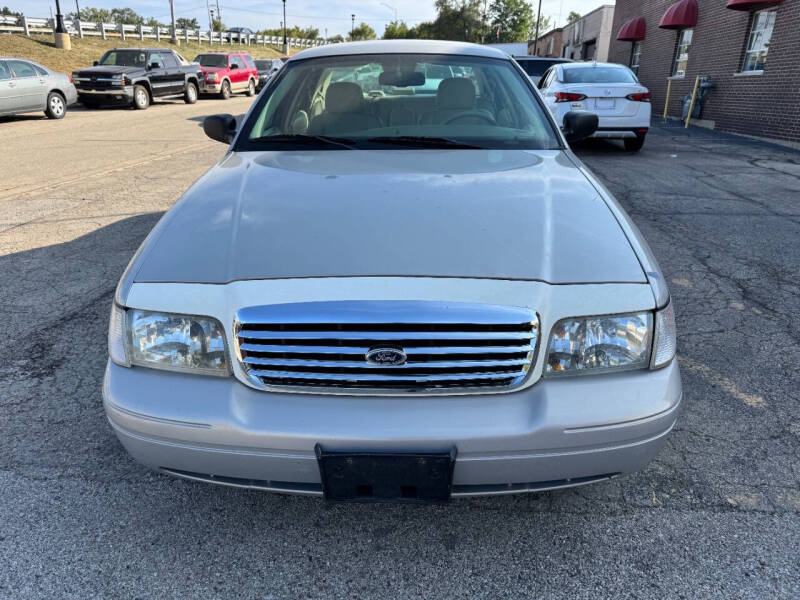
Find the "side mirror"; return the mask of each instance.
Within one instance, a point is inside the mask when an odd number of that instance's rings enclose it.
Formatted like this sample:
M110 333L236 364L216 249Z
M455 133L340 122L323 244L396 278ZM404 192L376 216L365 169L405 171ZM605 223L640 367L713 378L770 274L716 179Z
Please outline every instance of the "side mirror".
M161 68L161 67L160 63L156 62L152 62L148 65L148 69L152 70L153 69L157 69Z
M94 61L93 62L93 66L99 66L100 62L96 60Z
M231 64L230 67L231 70L237 69L239 68L238 64L234 63L235 64Z
M568 142L578 141L591 136L598 128L598 118L596 114L586 111L568 111L564 117L562 130Z
M236 133L237 124L235 117L229 114L218 114L206 117L203 122L203 128L206 135L212 139L227 144L231 143Z

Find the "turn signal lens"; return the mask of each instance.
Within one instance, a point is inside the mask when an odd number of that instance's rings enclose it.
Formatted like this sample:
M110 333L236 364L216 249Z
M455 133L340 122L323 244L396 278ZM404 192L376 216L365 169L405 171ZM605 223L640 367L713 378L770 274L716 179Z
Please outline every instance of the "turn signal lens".
M651 102L651 96L650 92L643 92L641 93L636 93L628 94L626 97L628 100L642 102Z
M555 92L555 102L573 102L580 101L586 99L586 95L582 94L566 92Z
M665 366L671 362L675 356L676 352L676 327L674 311L671 301L667 306L655 314L655 333L651 365L653 369Z

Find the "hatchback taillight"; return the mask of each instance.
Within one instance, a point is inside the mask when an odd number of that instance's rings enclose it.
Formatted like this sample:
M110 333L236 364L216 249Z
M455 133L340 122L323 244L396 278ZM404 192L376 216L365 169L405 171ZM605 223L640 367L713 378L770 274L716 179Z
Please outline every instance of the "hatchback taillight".
M580 101L586 99L586 96L582 94L566 92L555 92L555 102L573 102Z
M625 97L629 100L641 102L651 102L651 94L648 92L642 92L640 93L635 93L629 94Z

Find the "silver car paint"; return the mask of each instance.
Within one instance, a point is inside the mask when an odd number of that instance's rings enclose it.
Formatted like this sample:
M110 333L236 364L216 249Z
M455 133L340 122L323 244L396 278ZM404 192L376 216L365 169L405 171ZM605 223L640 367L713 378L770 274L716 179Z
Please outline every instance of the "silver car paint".
M21 60L45 70L48 74L22 78L15 77L7 80L0 80L0 115L9 115L46 110L48 94L52 91L58 91L64 96L66 105L74 104L77 100L77 91L66 74L54 72L31 60L12 57L0 57L0 61L15 60Z
M553 283L600 282L646 282L645 274L617 220L580 170L561 151L446 150L424 151L334 151L241 153L229 156L201 179L164 219L134 268L135 282L168 281L218 283L248 279L345 276L432 276L535 280Z

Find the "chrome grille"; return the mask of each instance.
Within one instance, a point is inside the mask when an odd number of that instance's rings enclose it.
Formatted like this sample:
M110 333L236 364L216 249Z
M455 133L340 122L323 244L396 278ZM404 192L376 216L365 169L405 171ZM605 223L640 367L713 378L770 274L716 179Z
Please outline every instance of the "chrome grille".
M524 380L533 362L539 335L539 323L535 313L527 309L495 305L417 301L336 301L270 305L244 308L237 312L235 328L237 352L245 373L253 383L266 389L307 389L320 392L327 388L336 393L349 389L360 391L430 392L492 387L514 388ZM399 357L404 354L405 363L388 365L368 363L367 354L379 348Z

